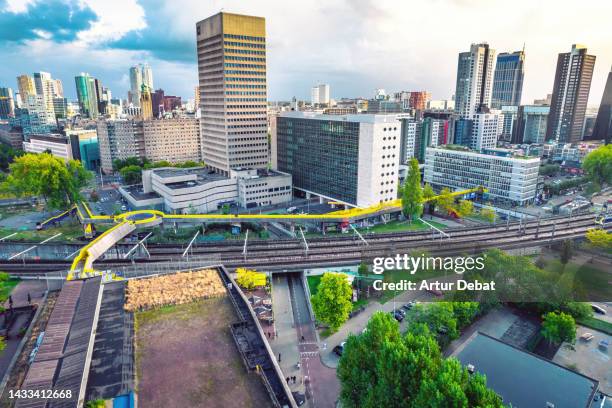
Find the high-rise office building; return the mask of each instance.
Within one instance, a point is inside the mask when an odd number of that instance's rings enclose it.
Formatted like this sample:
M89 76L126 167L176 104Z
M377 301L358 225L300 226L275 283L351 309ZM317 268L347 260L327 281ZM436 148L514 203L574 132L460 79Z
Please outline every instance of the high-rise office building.
M516 123L518 112L518 106L510 105L508 106L502 106L500 115L501 125L501 131L499 135L500 139L506 141L511 141L514 127Z
M143 122L134 120L101 120L97 122L97 131L100 154L100 158L102 170L106 173L112 173L113 169L113 161L117 159L123 160L132 157L145 158L145 152Z
M593 134L591 138L593 140L605 140L606 145L612 141L612 68L608 75L607 80L601 102L598 112Z
M61 85L61 81L57 80L52 78L50 73L46 72L36 72L33 74L36 93L39 95L43 96L44 101L48 111L54 113L54 106L53 99L61 95L58 91L58 81ZM63 88L62 93L63 95Z
M424 91L411 91L408 100L408 108L422 111L426 109L429 101L431 100L431 93Z
M146 62L142 67L142 82L150 89L148 90L152 90L154 89L153 80L153 73L151 68Z
M153 84L153 73L151 67L147 63L143 64L138 64L131 67L129 71L130 81L129 101L133 106L140 107L140 103L143 85L147 86L150 92L154 89Z
M22 128L24 135L49 133L53 129L56 127L55 117L53 111L48 110L43 96L35 94L28 95L23 104L23 108L16 110L15 117L12 121L13 126Z
M98 117L99 113L98 108L98 100L96 86L96 80L87 73L82 73L75 77L76 90L80 108L80 112L82 116L94 119Z
M151 94L148 86L143 83L141 91L140 104L141 111L141 115L143 120L148 120L153 118L153 111Z
M265 168L268 163L266 60L266 35L264 18L222 12L196 23L199 77L203 159L207 165L219 172L229 174L229 169L241 167Z
M329 84L321 84L314 86L311 90L311 101L312 105L319 105L323 104L328 105L330 102L330 88Z
M494 77L492 95L491 108L496 109L500 109L504 106L519 106L521 101L524 73L524 62L525 56L524 51L517 51L512 53L502 53L498 54Z
M546 140L554 140L561 143L572 143L579 142L582 138L586 110L596 56L587 54L586 46L574 44L571 51L567 53L560 53L558 58L550 110L548 120Z
M486 42L479 44L471 44L470 51L460 53L458 59L455 101L455 112L463 119L470 119L483 108L491 106L493 74L493 69L495 65L495 50L490 48Z
M14 116L15 112L15 108L13 90L10 88L0 87L0 119L6 119Z
M525 143L541 144L544 143L545 139L547 124L550 107L545 105L524 105L519 107L516 123L513 129L513 133L511 142L520 144Z
M476 151L479 151L496 147L498 138L502 131L503 126L502 117L499 111L493 111L491 112L482 112L478 113L473 116L472 123L470 143L465 145Z
M312 194L336 201L340 201L353 206L365 207L397 199L401 137L401 125L396 115L376 115L366 114L344 115L319 115L312 112L303 112L293 111L281 113L277 118L276 135L278 167L280 171L292 174L295 188L304 192L308 196Z
M181 163L187 161L193 161L197 162L201 161L201 149L200 126L198 119L190 118L168 118L170 119L152 120L146 120L143 125L144 131L144 141L146 158L153 162L166 161L173 163Z
M24 74L17 77L18 88L22 103L24 103L27 98L27 95L36 95L36 89L34 81L34 78L28 75Z

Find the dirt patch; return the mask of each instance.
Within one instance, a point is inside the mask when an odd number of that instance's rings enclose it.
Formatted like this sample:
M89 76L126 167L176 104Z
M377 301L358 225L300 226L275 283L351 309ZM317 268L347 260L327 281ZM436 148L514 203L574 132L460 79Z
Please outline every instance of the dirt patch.
M225 295L225 289L217 271L212 269L205 269L201 271L176 273L164 276L130 280L127 285L126 300L124 308L128 311L144 310L169 305L187 304L202 298L207 298Z
M201 407L272 407L271 402L263 384L256 373L247 373L230 333L229 324L238 320L228 297L206 299L195 303L164 307L159 309L136 313L136 359L138 374L138 397L140 406L151 408L160 407L168 408Z

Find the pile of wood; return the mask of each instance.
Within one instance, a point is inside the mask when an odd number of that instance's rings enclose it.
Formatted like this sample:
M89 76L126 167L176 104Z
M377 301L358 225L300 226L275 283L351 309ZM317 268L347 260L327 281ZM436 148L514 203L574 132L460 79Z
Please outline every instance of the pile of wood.
M226 290L216 270L206 269L197 271L184 272L161 276L132 280L128 281L124 309L128 311L145 310L169 305L189 303L201 299L221 296L225 294Z

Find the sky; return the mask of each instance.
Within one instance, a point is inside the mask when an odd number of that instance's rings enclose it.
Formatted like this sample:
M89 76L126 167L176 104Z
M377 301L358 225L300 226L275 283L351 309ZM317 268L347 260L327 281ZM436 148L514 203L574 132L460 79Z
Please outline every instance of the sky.
M84 71L100 79L112 92L114 97L126 97L129 86L128 68L134 64L147 62L153 68L155 89L162 88L169 94L192 98L197 81L197 69L195 45L195 23L221 11L266 17L269 100L310 99L310 87L320 82L330 84L332 97L372 97L376 88L384 88L389 93L401 90L428 90L434 99L448 99L454 93L458 53L469 50L470 43L487 42L498 52L511 52L526 47L525 76L522 103L530 103L551 93L558 53L570 51L572 43L586 44L590 53L597 56L589 101L590 106L599 106L607 75L612 65L612 0L310 0L301 2L274 0L0 0L0 86L16 88L16 77L21 74L45 71L62 80L66 98L76 99L74 76Z

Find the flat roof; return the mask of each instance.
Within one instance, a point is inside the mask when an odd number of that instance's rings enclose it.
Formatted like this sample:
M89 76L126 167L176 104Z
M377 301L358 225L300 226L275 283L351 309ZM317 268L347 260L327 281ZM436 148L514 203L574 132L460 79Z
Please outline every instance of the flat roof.
M480 332L473 334L453 355L464 365L472 364L477 372L485 375L487 379L487 386L496 391L503 399L504 404L510 404L517 407L546 407L548 402L553 403L555 408L577 408L588 407L598 387L598 381L556 364L541 357L520 349Z
M398 113L388 114L354 114L336 115L322 114L314 112L292 111L287 112L281 112L280 117L300 119L310 119L328 121L338 121L362 123L386 123L398 121Z

